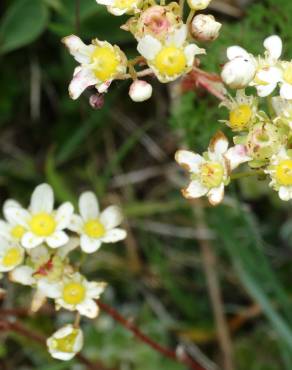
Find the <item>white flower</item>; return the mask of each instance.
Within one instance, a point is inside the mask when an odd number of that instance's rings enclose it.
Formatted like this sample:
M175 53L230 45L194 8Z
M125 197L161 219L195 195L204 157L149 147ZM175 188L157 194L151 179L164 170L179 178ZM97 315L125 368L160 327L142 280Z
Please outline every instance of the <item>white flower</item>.
M21 224L17 223L13 217L11 219L9 212L7 212L7 209L12 208L10 207L22 208L22 207L17 201L10 199L6 201L5 200L3 207L3 214L6 221L0 220L0 235L7 239L12 241L19 242L25 232L25 229Z
M117 242L126 238L126 231L116 227L122 223L122 214L120 208L116 206L110 206L100 213L98 201L94 193L90 192L84 192L79 199L79 207L80 215L73 215L70 224L67 228L81 235L80 242L81 249L86 253L92 253L99 249L102 243L112 243Z
M245 88L253 79L255 75L256 71L256 64L254 59L252 55L242 48L238 46L232 46L227 49L227 57L230 61L225 64L221 73L222 80L231 88L240 89Z
M0 237L0 272L6 272L11 271L13 270L23 262L24 256L24 250L18 243L10 241L2 237Z
M270 186L274 188L279 194L280 199L287 201L292 199L292 158L291 154L286 149L282 148L278 153L272 156L270 164L265 171L265 173L269 174L271 178Z
M222 24L216 21L214 17L215 16L210 15L200 14L193 18L191 25L191 30L192 36L198 40L203 41L212 41L214 40L218 37L220 29L222 26Z
M282 71L282 75L280 81L280 96L284 99L292 100L292 62L288 62L284 61L280 63L280 66Z
M80 314L85 316L89 318L94 318L98 316L99 310L97 305L94 300L99 298L104 291L106 287L106 283L102 282L88 282L80 273L75 273L70 276L65 276L61 282L57 286L53 287L50 296L55 299L57 309L62 307L68 310L73 311L77 310ZM50 289L50 286L47 286L47 289Z
M74 75L69 87L69 92L72 99L77 99L88 86L95 86L99 93L106 92L113 80L126 72L127 64L127 58L117 45L114 46L107 42L94 39L90 45L85 45L80 38L74 35L63 38L62 42L66 45L74 59L81 65L75 68Z
M248 96L246 95L244 90L237 90L235 97L229 96L221 103L220 103L219 107L224 106L229 110L229 120L221 120L225 123L234 131L240 131L247 130L250 126L255 121L258 110L258 100L254 95Z
M77 328L70 324L61 328L55 332L52 336L47 339L47 344L48 350L52 357L56 359L66 361L70 360L79 352L80 352L83 346L83 334L81 329Z
M126 13L130 14L137 13L140 11L139 7L141 4L142 0L96 0L98 4L105 5L107 6L108 11L114 15L119 16L120 16Z
M67 235L63 230L68 226L73 212L73 208L72 204L68 202L64 203L55 211L53 210L54 202L54 195L51 186L47 184L42 184L36 187L31 197L31 201L28 210L22 208L17 206L11 206L6 208L7 217L16 224L24 227L25 231L21 239L22 246L28 249L34 248L45 242L52 248L57 248L67 243L69 239Z
M129 95L131 99L135 102L142 102L149 99L152 95L152 90L153 90L151 85L145 81L141 80L135 80L131 85L129 91Z
M165 38L164 43L150 35L143 36L139 41L137 49L142 56L146 59L148 64L158 78L160 82L167 82L172 81L191 70L193 66L195 55L205 53L205 49L201 49L193 43L189 45L186 41L187 35L187 27L184 25L175 30Z
M190 172L191 176L191 181L187 188L182 190L183 196L189 199L194 199L206 195L212 205L217 205L222 201L224 194L224 186L227 185L230 180L230 172L240 164L245 162L250 159L246 154L246 148L242 145L237 145L228 149L228 141L222 132L218 132L212 139L207 152L203 157L190 151L184 150L180 150L176 152L175 157L176 161Z
M201 10L206 9L209 5L211 1L212 0L188 0L188 4L191 9L197 10Z

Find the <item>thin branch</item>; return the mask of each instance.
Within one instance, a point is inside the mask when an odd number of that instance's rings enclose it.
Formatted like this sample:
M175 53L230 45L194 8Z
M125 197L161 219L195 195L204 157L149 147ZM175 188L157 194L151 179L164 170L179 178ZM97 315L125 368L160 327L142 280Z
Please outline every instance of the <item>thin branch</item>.
M46 338L42 335L34 331L30 328L27 328L18 321L9 322L11 321L0 320L0 332L13 332L30 339L42 345L46 346ZM88 370L108 370L100 363L94 363L89 360L81 354L77 354L76 357L79 361L81 363L86 366ZM20 315L24 315L24 310L20 311L14 310L14 313L12 313L13 310L2 310L1 308L1 316L3 311L8 315L19 313Z
M124 327L128 330L132 332L136 338L143 342L164 356L170 359L183 364L190 368L194 370L205 370L205 368L195 360L185 353L186 352L181 353L178 351L171 350L161 345L153 340L143 333L129 320L125 318L121 315L113 308L104 303L97 299L97 303L101 310L102 310L111 316L114 320L118 322Z

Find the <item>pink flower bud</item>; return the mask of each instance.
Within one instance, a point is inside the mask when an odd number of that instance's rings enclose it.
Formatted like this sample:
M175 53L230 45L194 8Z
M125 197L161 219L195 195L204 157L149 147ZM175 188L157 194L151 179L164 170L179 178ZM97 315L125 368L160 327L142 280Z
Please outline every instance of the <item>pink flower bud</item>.
M214 17L211 15L199 14L193 18L191 25L191 32L194 38L200 41L212 41L216 39L218 37L220 28L221 28L222 24L216 21Z
M152 87L150 84L143 80L135 80L131 85L129 91L129 95L131 99L135 102L142 102L148 99L152 96Z
M90 96L89 101L90 106L94 109L101 109L103 107L104 103L104 96L101 94L94 94Z

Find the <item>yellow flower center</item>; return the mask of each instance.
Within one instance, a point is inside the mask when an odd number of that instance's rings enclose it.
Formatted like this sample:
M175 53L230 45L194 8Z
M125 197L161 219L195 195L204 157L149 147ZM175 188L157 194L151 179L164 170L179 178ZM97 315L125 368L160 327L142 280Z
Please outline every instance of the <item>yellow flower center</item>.
M73 352L74 348L75 341L78 334L78 330L74 329L71 334L67 335L66 337L57 339L58 338L54 338L52 342L52 345L54 349L59 351L62 352L69 353Z
M229 118L229 120L231 128L238 129L245 129L250 120L252 116L252 111L249 105L243 104L244 105L240 105L236 108L230 111Z
M18 225L14 226L11 230L10 233L12 237L19 240L20 239L21 239L25 232L26 231L24 227L20 225Z
M292 64L289 64L285 70L283 74L283 77L286 82L290 84L292 84Z
M17 265L21 263L23 254L22 255L21 250L22 249L14 247L16 248L10 248L7 252L3 258L2 263L5 267L12 267Z
M56 228L56 222L53 216L49 214L45 213L40 213L35 215L31 218L31 219L29 223L31 230L35 235L44 237L49 236L54 233L54 232Z
M119 9L123 9L121 10L132 8L136 1L137 0L115 0L114 7L118 8Z
M66 284L63 289L63 299L67 304L76 305L80 303L85 299L86 291L85 287L80 283L78 282L71 282L67 284Z
M100 219L93 219L95 220L90 220L85 223L84 226L84 231L89 237L94 238L99 238L103 236L104 236L106 231L104 225L98 220Z
M101 81L106 81L113 77L116 72L119 65L119 61L115 50L107 46L101 47L97 46L91 55L92 63L94 63L94 67L93 71L96 77Z
M178 48L174 46L169 46L163 48L156 56L154 61L154 65L159 72L159 73L164 74L169 76L173 76L181 74L185 70L187 61L183 50Z
M285 186L292 186L292 161L291 159L287 159L280 162L276 167L276 179L279 184Z
M213 188L217 187L222 183L224 174L224 170L223 165L217 162L206 162L208 163L204 163L201 167L200 177L202 184L208 188Z

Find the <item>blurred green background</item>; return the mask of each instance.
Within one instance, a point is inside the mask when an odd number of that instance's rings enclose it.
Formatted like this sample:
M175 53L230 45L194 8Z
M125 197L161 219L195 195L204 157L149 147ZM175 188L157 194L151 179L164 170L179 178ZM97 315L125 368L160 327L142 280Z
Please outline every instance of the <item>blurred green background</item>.
M185 345L190 354L200 357L210 370L222 368L222 360L202 260L200 237L204 237L217 257L216 268L224 302L224 308L231 333L235 370L292 370L292 292L291 283L292 261L292 234L291 203L280 202L264 181L249 178L228 186L225 202L214 210L203 201L204 231L198 220L197 205L182 199L179 189L185 177L172 159L177 148L187 146L196 151L204 151L212 134L220 128L228 132L217 120L226 118L226 111L218 108L218 101L201 89L178 96L176 84L165 86L152 81L155 88L152 100L142 104L134 104L128 97L128 82L114 83L105 97L105 106L97 112L90 107L86 95L73 102L66 91L76 64L60 42L62 37L77 32L75 0L0 0L0 201L12 196L27 205L31 191L38 184L46 180L53 186L58 202L69 200L75 203L81 191L91 189L97 193L103 206L118 202L124 209L129 236L125 243L104 246L93 258L88 258L82 270L90 279L105 279L110 286L103 299L128 317L134 318L137 325L160 342L174 348L179 343ZM206 45L207 55L201 58L203 69L219 74L227 46L238 44L255 53L263 52L262 40L275 32L283 38L285 58L289 61L292 55L292 4L291 0L233 1L215 1L209 10L223 25L221 35L214 43ZM169 361L134 339L132 335L103 312L95 322L82 319L86 340L84 352L89 358L102 361L108 366L123 370L179 370L185 367ZM51 359L44 348L18 336L0 334L0 369L40 369L44 370L83 369L79 362L61 363ZM81 0L79 34L86 42L96 37L116 43L130 56L136 55L135 43L130 34L118 29L127 17L113 17L93 0ZM60 312L55 319L40 314L23 322L48 336L63 323L71 320L71 314ZM8 290L7 298L3 305L7 307L28 306L31 298L31 290L21 287L11 286L4 279L4 285Z

